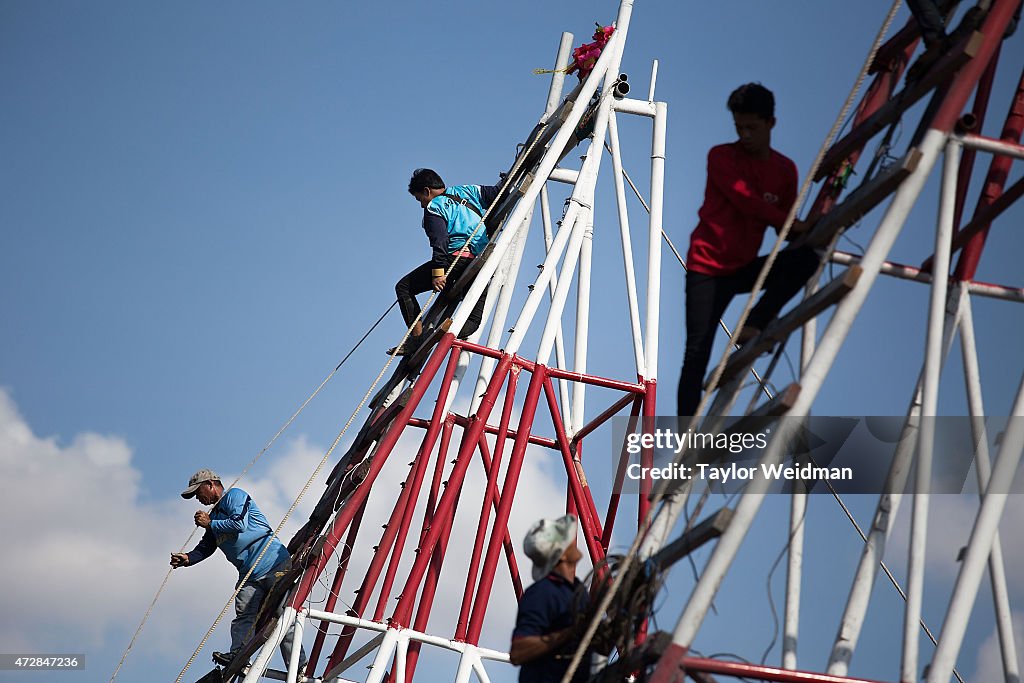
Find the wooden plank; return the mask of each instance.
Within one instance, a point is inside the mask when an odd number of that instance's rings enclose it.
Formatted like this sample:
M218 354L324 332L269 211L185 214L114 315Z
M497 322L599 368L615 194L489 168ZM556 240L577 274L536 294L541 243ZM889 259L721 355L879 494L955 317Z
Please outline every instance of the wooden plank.
M766 418L771 418L783 416L791 409L799 395L801 388L800 383L791 383L771 399L760 406L748 415L742 417L736 421L728 428L727 432L750 433L758 430L751 425L762 422Z
M930 92L938 85L945 82L966 63L977 54L984 40L982 34L974 31L946 54L942 56L936 64L919 79L908 84L888 102L861 124L832 146L825 156L814 178L816 182L828 176L853 152L862 148L869 140L886 127L898 120L903 113Z
M747 369L759 356L770 351L776 343L783 342L795 330L844 297L856 284L863 270L858 266L852 266L831 282L795 307L790 313L772 323L756 338L745 344L730 356L720 381L724 381Z
M878 174L849 195L846 199L818 221L807 235L794 242L795 246L806 245L818 248L827 246L838 232L854 224L896 190L903 181L907 177L917 168L922 155L918 149L912 147L900 160Z
M329 680L338 676L377 648L383 640L385 635L384 633L380 633L373 638L341 662L334 668L323 676L323 680Z
M722 508L682 535L677 539L664 547L653 556L652 560L664 570L671 566L708 542L722 535L728 527L734 512L728 508Z

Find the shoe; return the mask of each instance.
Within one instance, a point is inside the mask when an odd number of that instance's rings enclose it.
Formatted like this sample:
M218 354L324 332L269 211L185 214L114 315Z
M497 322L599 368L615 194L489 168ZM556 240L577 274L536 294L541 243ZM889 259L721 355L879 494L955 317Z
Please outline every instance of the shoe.
M386 353L392 356L403 356L412 354L419 348L423 335L415 335L417 336L410 335L403 344L398 346L389 348Z
M212 653L212 658L214 662L223 666L229 666L235 658L235 653L230 653L216 652L216 651Z

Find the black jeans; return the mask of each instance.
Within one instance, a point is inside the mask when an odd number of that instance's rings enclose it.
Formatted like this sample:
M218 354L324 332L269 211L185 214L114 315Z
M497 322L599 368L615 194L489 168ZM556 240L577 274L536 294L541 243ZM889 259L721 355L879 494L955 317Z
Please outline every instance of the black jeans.
M433 278L431 273L433 266L430 261L417 267L399 280L395 287L396 294L401 312L407 327L411 326L420 312L420 307L416 299L417 294L432 291L433 287ZM481 322L486 296L485 291L475 306L458 336L462 339L466 338L476 331ZM455 284L468 266L472 263L472 259L460 258L446 279L446 286L441 293L442 297L447 290Z
M703 381L711 353L718 322L735 295L750 291L767 258L759 257L732 275L712 276L690 271L686 276L686 341L684 358L677 394L678 415L689 416L694 414L700 401ZM820 258L808 246L780 251L765 282L762 296L749 315L746 326L763 330L785 304L800 290L817 268Z
M907 6L915 19L927 47L937 44L945 35L943 15L939 10L936 0L907 0Z

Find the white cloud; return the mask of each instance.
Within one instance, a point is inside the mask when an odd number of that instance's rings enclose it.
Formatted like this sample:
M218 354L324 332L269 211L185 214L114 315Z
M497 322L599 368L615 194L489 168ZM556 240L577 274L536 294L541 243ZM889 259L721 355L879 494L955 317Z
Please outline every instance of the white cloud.
M0 389L0 481L11 482L0 501L0 531L9 544L0 603L0 640L8 650L89 652L87 680L106 681L165 575L169 553L181 547L195 503L173 498L160 500L141 496L143 477L125 440L115 436L83 432L63 446L57 438L35 435L8 393ZM153 679L176 675L231 594L235 570L218 556L194 567L174 572L119 676L119 680ZM459 608L486 479L478 457L474 456L464 487L431 622L451 629ZM326 450L298 437L276 454L272 452L239 486L249 491L273 525L278 522ZM561 470L560 458L549 450L529 449L514 504L510 532L525 585L530 583L530 565L520 549L524 532L536 518L560 514L565 504L564 483L555 484L551 473ZM422 432L411 428L374 484L361 537L341 600L348 600L379 539L382 526L395 503ZM505 649L516 608L502 557L485 628L484 645ZM305 521L324 489L322 480L341 452L337 452L281 533L285 543ZM208 669L208 652L226 645L230 610L185 679L198 677ZM422 492L395 587L400 587L419 533L426 491ZM457 430L449 460L453 460L459 434ZM220 472L228 482L235 474ZM396 603L390 599L387 615Z
M973 681L1005 681L1000 644L997 630L993 629L990 635L985 639L978 649L975 672L965 680ZM1018 673L1021 669L1020 659L1024 652L1024 615L1017 613L1013 613L1013 622L1014 638L1018 661Z

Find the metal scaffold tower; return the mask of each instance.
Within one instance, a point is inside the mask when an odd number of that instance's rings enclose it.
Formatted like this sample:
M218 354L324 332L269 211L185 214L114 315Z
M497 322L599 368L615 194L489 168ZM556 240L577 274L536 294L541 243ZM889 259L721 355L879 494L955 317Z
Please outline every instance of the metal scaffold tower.
M990 225L1024 193L1024 180L1005 187L1013 160L1024 158L1024 75L1014 93L1000 139L981 136L1003 38L1021 0L993 0L974 13L950 49L910 80L902 78L920 37L913 20L875 51L863 71L873 79L857 109L849 133L823 150L809 180L823 183L809 214L816 222L801 239L842 270L831 282L811 281L804 300L723 361L709 377L704 431L735 429L733 406L756 359L803 331L800 380L738 415L784 419L772 433L760 463L777 464L789 456L791 437L811 410L878 275L918 281L930 291L926 350L917 386L909 388L906 418L852 583L827 597L848 597L825 672L800 671L796 662L807 492L792 493L783 656L779 668L693 656L692 647L715 597L768 493L767 480L751 480L732 508L680 524L692 490L641 480L634 546L614 565L606 559L622 500L617 486L607 500L596 501L585 474L584 443L615 416L630 417L628 431L645 429L656 415L666 104L655 100L655 68L647 99L629 98L629 80L619 72L634 2L621 0L613 32L590 73L563 98L563 69L569 62L573 36L563 34L546 109L522 147L485 219L493 238L455 289L462 301L439 297L423 316L428 342L400 362L369 403L371 413L332 472L311 518L289 544L294 566L267 601L286 605L279 618L265 618L223 679L346 680L411 681L427 648L455 653L455 681L490 680L487 668L509 660L506 653L480 645L498 576L506 571L517 598L524 588L509 525L518 490L533 483L521 478L528 448L548 449L561 459L568 511L578 515L584 546L596 570L595 611L584 646L614 621L602 607L645 604L623 599L655 565L652 582L664 581L670 566L703 544L714 544L671 633L648 634L643 609L632 618L629 654L595 675L601 680L710 681L714 675L776 681L858 681L849 672L892 525L913 471L912 516L901 666L891 680L916 681L921 667L919 647L931 466L941 367L957 336L962 350L981 501L926 676L929 683L951 680L980 583L989 570L1007 682L1020 681L998 527L1007 496L994 485L1012 480L1024 448L1024 420L1011 419L991 463L970 301L979 296L1024 303L1024 289L975 279ZM595 199L605 150L610 156L623 271L612 286L624 287L634 374L609 378L587 372L591 302L604 295L591 279L593 240L613 237L595 228ZM888 261L890 250L940 158L942 199L932 254L918 268ZM626 115L651 119L650 166L645 230L631 222L617 121ZM844 196L844 181L867 145L928 97L918 129L899 159ZM376 481L401 444L414 444L415 456L379 537L360 527ZM841 232L877 208L882 212L865 252L859 257L835 249ZM296 647L287 673L267 670L271 655L290 627L312 644L304 671ZM445 562L457 512L475 519L469 564ZM964 222L969 181L978 151L993 156L973 217ZM512 308L528 243L545 253L521 308ZM479 510L459 506L470 469L481 466L486 483ZM456 337L481 296L486 296L484 323L468 340ZM560 221L551 220L549 184L572 187ZM353 547L373 545L368 567L350 567ZM437 595L442 574L465 587L460 595ZM323 609L310 608L311 591L330 585ZM439 600L458 607L449 621L434 620ZM617 484L621 485L628 452L617 442ZM1009 416L1024 417L1024 379ZM692 463L708 454L684 449L678 463ZM633 240L646 241L642 268L634 257ZM596 388L616 396L607 402L586 401ZM563 162L582 144L579 168ZM653 448L643 448L640 463L653 464ZM777 353L761 379L761 392L779 357ZM823 312L830 315L820 335L814 323ZM355 595L351 605L338 600L344 590ZM466 378L473 360L480 360L475 378Z
M343 681L371 660L367 681L412 679L424 648L439 648L458 653L456 680L487 679L486 662L508 662L508 654L478 645L498 572L506 565L517 599L524 587L508 528L517 489L533 483L519 480L528 447L548 449L562 457L570 510L577 514L591 560L597 565L605 556L619 508L617 497L600 509L588 488L581 455L586 438L618 413L654 416L657 371L666 103L655 101L655 67L647 99L630 98L628 77L619 71L633 3L622 0L612 33L588 75L563 97L564 70L570 63L573 35L563 33L545 112L525 142L485 218L487 225L499 225L484 253L455 287L463 302L438 298L424 314L425 339L419 351L405 357L369 403L372 413L328 479L327 489L310 519L289 546L294 558L292 575L277 583L288 605L280 619L263 623L223 678L244 674L246 682L267 674L268 661L286 629L295 623L296 635L316 629L305 672L297 672L298 647L287 676ZM607 148L613 167L621 249L628 314L635 365L630 377L610 378L587 373L587 348L597 180ZM646 204L646 282L638 286L627 200L617 122L624 114L651 120L649 192ZM377 477L401 441L417 440L416 453L381 537L367 540L360 524ZM468 567L445 562L456 511L479 516ZM529 241L538 240L545 255L519 312L509 308ZM468 473L480 460L487 481L482 509L470 512L459 505ZM348 573L351 550L356 544L374 544L372 558L362 577ZM465 341L456 337L480 296L486 296L483 326ZM549 182L572 187L562 217L555 223L550 213ZM440 599L462 603L456 619L442 626L429 621ZM584 407L588 387L606 390L618 396L595 415ZM461 596L437 596L440 573L460 576L466 590ZM332 587L321 611L305 607L310 592L322 583ZM351 581L357 587L353 604L338 610L338 596ZM583 143L578 169L568 165L570 151ZM477 376L469 381L465 375L473 358L481 359ZM540 336L535 350L523 347L531 334ZM244 665L260 645L262 649L251 666ZM424 497L426 502L422 519L415 514ZM340 635L328 632L331 624L342 626ZM540 212L540 230L532 219ZM641 518L650 505L640 505Z

